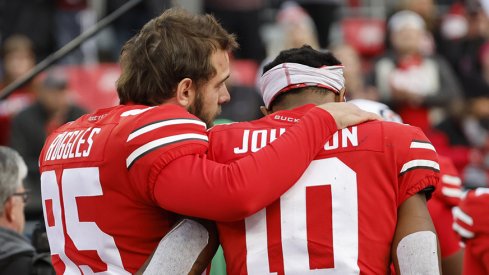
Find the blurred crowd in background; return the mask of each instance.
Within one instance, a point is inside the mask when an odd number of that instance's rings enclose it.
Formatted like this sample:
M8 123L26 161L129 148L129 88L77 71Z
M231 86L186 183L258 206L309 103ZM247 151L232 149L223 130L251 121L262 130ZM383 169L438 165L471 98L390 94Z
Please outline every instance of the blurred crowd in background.
M177 5L197 13L205 12L214 14L227 30L237 35L240 49L233 54L231 62L232 74L227 84L232 100L225 106L219 118L228 121L241 121L259 118L261 99L256 87L256 79L261 73L261 67L281 50L306 44L318 49L331 50L344 64L348 99L365 98L386 103L401 116L404 122L421 128L431 140L439 153L452 159L462 178L464 188L486 187L489 183L489 1L481 0L396 0L299 0L295 2L276 0L191 0L185 1L145 0L53 67L5 99L0 100L0 145L9 145L18 150L27 163L29 171L26 185L34 194L26 209L27 219L34 219L42 214L39 186L38 157L46 135L62 124L98 108L112 106L118 103L115 85L120 69L117 63L121 47L143 24L166 8ZM0 36L1 48L0 87L4 88L30 70L39 62L125 3L125 0L28 0L18 1L0 0Z

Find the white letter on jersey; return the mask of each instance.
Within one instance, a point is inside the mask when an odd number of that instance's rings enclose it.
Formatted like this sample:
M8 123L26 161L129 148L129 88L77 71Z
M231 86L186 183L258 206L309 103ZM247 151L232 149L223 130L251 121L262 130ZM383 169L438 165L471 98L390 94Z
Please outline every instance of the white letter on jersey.
M252 152L256 152L262 148L266 146L267 142L267 130L256 130L258 131L253 131L252 136L251 146L251 150ZM261 140L258 139L258 136L261 136Z
M358 142L357 127L355 126L351 128L351 133L350 130L348 128L342 129L342 147L344 148L348 146L348 140L352 146L358 146Z
M242 146L241 148L237 147L234 148L234 153L237 154L242 154L247 152L248 150L248 146L249 136L250 130L244 130L243 135L243 137L242 142L243 140Z
M101 129L99 128L94 128L91 132L87 140L87 142L89 145L89 147L84 151L83 152L83 156L86 157L89 155L93 144L93 139L94 134L96 134L100 133Z

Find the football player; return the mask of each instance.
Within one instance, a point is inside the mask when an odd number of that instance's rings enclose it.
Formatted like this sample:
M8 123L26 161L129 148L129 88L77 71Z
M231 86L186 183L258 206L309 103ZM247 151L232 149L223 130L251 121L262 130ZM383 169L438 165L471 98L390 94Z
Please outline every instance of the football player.
M111 274L129 274L137 271L179 218L175 213L223 221L244 218L275 200L297 180L320 149L324 140L333 134L338 128L376 117L348 104L330 104L311 109L296 126L271 146L254 155L226 165L207 160L208 137L206 127L220 111L220 105L230 100L225 83L230 74L228 52L237 46L234 36L228 34L211 15L193 15L178 9L170 9L148 23L124 45L121 56L122 73L116 85L121 105L95 111L57 129L47 139L40 156L42 205L53 264L58 274L89 274L100 272Z
M458 208L454 208L454 221L453 228L460 236L465 244L465 250L463 266L463 275L478 275L489 274L489 217L488 213L489 209L489 188L478 188L464 194Z
M295 185L271 205L240 221L218 223L221 244L224 250L228 274L387 274L392 258L398 274L439 274L440 270L438 242L432 222L426 206L426 196L431 194L439 179L439 166L435 149L420 129L398 123L377 121L361 124L343 129L324 141L323 148ZM331 54L317 51L308 46L286 50L265 67L261 80L261 91L266 106L261 109L266 116L256 121L214 126L209 133L209 157L223 163L228 163L265 149L277 142L277 138L303 119L308 110L319 104L344 101L344 81L341 63ZM288 168L284 167L280 171L284 172ZM282 164L296 160L290 159Z

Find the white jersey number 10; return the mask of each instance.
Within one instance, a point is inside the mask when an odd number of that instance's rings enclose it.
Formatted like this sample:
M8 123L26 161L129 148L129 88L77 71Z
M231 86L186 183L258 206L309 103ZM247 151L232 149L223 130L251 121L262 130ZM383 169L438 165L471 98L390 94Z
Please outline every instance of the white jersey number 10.
M313 161L296 184L280 198L280 212L281 232L284 268L285 274L359 274L358 259L358 210L356 173L338 158L330 158ZM307 234L306 187L327 186L331 187L331 199L325 198L326 203L331 203L332 215L332 232L334 263L334 268L310 269L310 257L327 257L327 255L309 255L307 244L308 238ZM247 255L247 269L249 274L277 274L270 272L267 244L268 234L266 220L266 209L262 209L255 214L245 219Z

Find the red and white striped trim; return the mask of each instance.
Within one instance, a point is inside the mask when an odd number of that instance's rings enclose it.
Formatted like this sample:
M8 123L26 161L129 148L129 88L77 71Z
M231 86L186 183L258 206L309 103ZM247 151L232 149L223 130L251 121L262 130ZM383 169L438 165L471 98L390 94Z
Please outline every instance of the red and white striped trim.
M452 210L453 217L461 221L470 226L474 225L473 224L473 218L464 212L458 207L454 207Z
M463 191L458 188L456 188L442 187L441 191L443 195L448 196L446 197L460 198L462 197Z
M419 149L428 149L436 152L435 148L434 147L431 143L425 141L421 141L413 140L410 145L410 148Z
M195 134L179 134L181 135L176 135L158 139L147 143L141 146L135 150L127 157L126 162L126 168L130 168L135 161L139 158L152 151L160 147L174 143L183 141L188 140L199 140L208 142L208 138L207 135Z
M128 142L133 139L139 136L162 127L173 125L190 124L200 125L206 129L206 124L203 122L199 120L195 119L184 119L180 118L178 119L173 119L158 121L152 123L144 126L134 131L128 136L127 141Z
M439 164L435 161L430 160L416 159L417 160L412 160L404 164L402 168L401 169L400 174L402 174L408 171L419 168L425 168L437 171L439 171Z
M458 187L461 186L461 182L462 184L460 177L448 175L443 175L441 179L443 183L454 186Z

